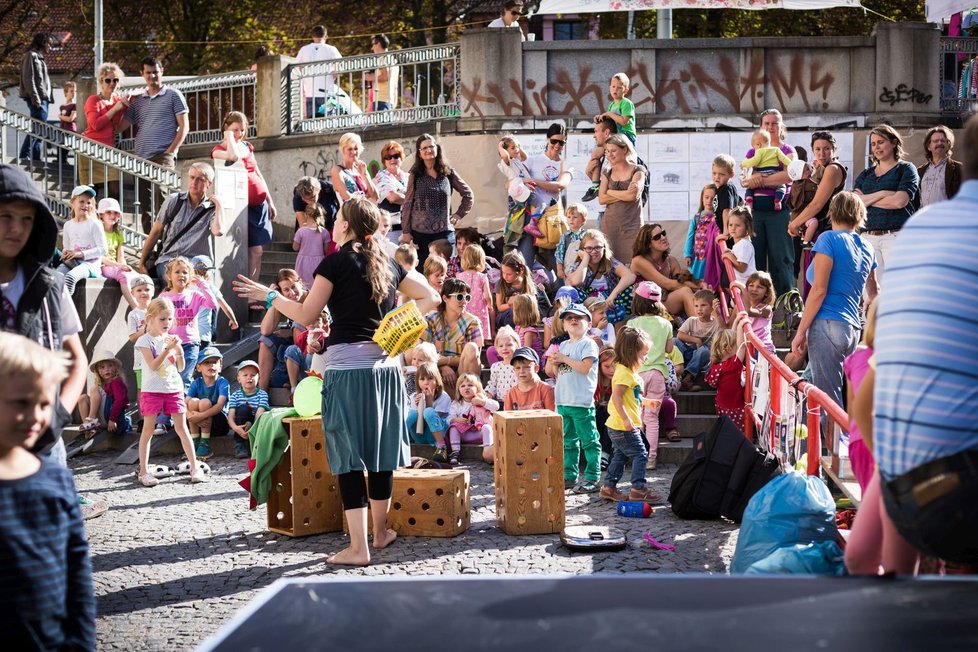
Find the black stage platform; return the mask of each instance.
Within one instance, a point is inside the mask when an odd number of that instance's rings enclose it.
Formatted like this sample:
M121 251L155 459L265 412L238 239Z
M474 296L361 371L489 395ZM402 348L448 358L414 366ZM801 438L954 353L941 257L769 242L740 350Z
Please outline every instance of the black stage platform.
M477 650L546 650L600 652L619 650L758 652L809 650L875 652L978 650L978 581L939 578L908 580L859 578L638 575L621 576L593 575L569 577L516 576L470 579L466 577L324 579L278 581L199 649L219 651L381 650L387 652Z

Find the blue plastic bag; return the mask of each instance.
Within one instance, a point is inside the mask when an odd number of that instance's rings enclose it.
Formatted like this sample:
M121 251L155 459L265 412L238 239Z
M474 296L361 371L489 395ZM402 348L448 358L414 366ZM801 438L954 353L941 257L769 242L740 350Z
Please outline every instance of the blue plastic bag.
M780 548L767 557L754 563L746 569L745 574L810 574L828 576L843 576L847 574L844 562L844 553L835 541L824 541L819 543L803 544Z
M745 511L731 568L732 573L743 573L753 564L767 557L780 548L832 541L838 539L838 532L835 522L835 504L827 487L820 478L793 472L775 477L751 498Z

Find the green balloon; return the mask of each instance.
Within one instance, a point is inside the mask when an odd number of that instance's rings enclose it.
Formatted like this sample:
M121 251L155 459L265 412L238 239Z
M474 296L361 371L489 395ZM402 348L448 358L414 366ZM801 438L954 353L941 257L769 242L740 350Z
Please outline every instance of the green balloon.
M301 381L296 387L294 394L293 401L294 408L299 415L303 417L309 417L321 413L322 397L322 379L314 376L309 376Z

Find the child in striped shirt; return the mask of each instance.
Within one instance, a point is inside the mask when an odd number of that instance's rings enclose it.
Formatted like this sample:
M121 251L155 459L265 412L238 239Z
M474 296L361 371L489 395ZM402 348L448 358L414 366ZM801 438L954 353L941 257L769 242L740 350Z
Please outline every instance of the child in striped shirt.
M270 409L269 398L267 392L258 387L259 368L258 363L251 360L245 360L238 364L237 379L241 387L232 393L228 405L228 425L236 436L234 448L236 457L242 458L251 455L251 447L249 435L251 429L262 414Z

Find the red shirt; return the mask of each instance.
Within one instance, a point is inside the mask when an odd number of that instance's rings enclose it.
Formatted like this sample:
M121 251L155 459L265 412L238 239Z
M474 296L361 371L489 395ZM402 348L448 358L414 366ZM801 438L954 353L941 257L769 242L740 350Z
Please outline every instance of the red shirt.
M719 363L713 364L705 379L708 384L717 390L715 401L717 407L725 409L735 409L744 407L744 394L742 380L744 369L743 363L738 356L734 355Z
M124 117L125 111L120 110L112 116L108 117L108 111L115 105L118 100L106 103L97 95L92 95L87 98L84 109L87 122L87 127L83 136L108 146L115 147L114 136L115 129Z
M268 193L268 189L263 178L259 173L256 159L255 159L253 146L249 143L245 141L240 141L241 144L247 147L248 154L240 159L247 172L248 184L248 206L257 206L265 203ZM226 151L225 145L221 144L216 146L212 149L212 153L218 151Z

